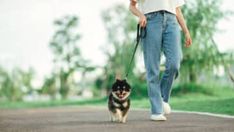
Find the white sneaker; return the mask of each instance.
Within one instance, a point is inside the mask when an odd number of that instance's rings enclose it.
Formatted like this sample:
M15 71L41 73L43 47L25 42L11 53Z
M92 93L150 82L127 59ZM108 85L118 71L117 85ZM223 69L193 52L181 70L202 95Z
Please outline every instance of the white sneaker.
M165 116L163 114L159 114L159 115L154 114L152 115L151 115L150 119L154 121L166 121L167 120Z
M165 102L163 102L163 106L164 114L170 114L171 112L171 108L169 104Z

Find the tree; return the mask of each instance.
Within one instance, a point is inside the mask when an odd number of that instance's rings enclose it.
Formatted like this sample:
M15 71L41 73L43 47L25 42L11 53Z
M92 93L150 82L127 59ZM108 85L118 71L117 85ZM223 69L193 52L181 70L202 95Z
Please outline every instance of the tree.
M56 86L56 76L57 75L53 74L51 76L44 79L44 81L41 91L42 94L49 94L51 98L51 99L55 100L56 99L56 95L58 92L58 90Z
M215 68L221 65L225 66L231 63L233 59L230 54L226 53L220 53L213 38L214 34L218 31L217 25L219 21L225 17L228 13L221 10L221 0L195 0L193 1L188 1L188 2L183 10L184 15L187 21L187 24L189 28L191 35L193 39L193 44L191 48L187 49L183 48L183 58L181 66L181 80L185 82L196 82L199 75L203 73L213 72L214 68ZM184 39L182 36L182 43L184 43Z
M69 78L75 70L84 68L88 67L85 65L89 62L88 61L84 59L81 55L80 49L77 42L78 42L80 38L80 34L78 33L77 28L79 21L79 19L75 16L66 16L60 19L59 19L54 22L56 29L56 31L50 43L50 47L54 55L54 59L55 67L59 69L56 75L59 79L60 80L59 91L63 98L66 98L69 92L69 88L70 86L69 82Z

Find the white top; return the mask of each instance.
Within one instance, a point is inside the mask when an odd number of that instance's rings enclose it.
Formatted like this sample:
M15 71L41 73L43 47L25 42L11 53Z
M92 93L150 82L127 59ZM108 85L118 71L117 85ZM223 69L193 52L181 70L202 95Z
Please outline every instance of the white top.
M165 10L174 14L176 14L176 7L182 6L185 3L184 0L138 0L139 2L139 10L144 14L146 14L152 12L163 10Z

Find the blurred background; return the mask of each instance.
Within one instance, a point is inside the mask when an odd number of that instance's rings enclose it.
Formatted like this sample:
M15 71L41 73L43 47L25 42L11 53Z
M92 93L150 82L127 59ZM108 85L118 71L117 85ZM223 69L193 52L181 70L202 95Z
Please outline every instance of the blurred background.
M129 1L124 0L41 0L0 0L0 108L28 108L45 107L65 105L96 105L105 106L107 95L117 73L123 78L130 60L135 43L136 27L138 19L130 13L128 9ZM187 0L185 5L182 9L193 39L193 44L190 49L183 48L184 38L182 34L181 43L183 50L183 59L181 64L180 75L173 85L171 103L174 109L182 110L201 111L229 114L234 114L234 24L234 10L232 6L234 2L230 0ZM142 53L140 47L137 53L128 79L133 88L131 96L133 100L133 107L139 108L148 108L149 106L145 76L145 72ZM162 59L161 68L163 73L165 59Z

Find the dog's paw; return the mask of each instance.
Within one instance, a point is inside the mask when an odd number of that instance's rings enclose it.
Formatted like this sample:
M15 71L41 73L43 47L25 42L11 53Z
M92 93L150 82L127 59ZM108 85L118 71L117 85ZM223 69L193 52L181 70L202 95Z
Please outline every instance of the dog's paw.
M111 117L110 120L112 122L117 122L119 120L114 117Z
M121 123L126 123L126 120L122 120Z
M127 115L123 116L125 117L122 117L121 123L126 123L127 117Z

